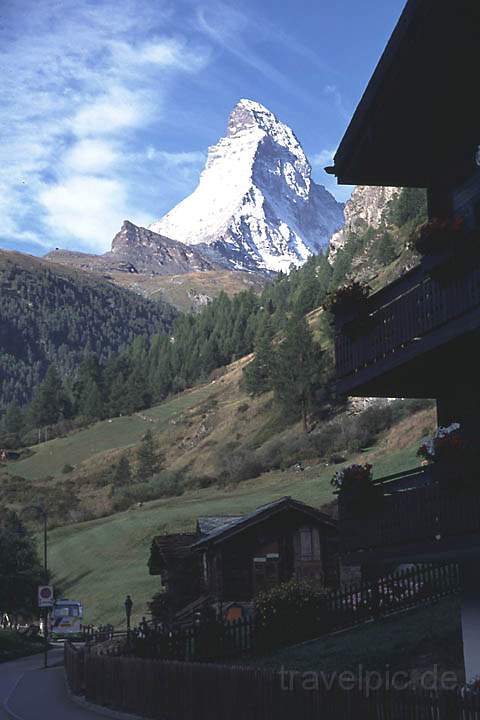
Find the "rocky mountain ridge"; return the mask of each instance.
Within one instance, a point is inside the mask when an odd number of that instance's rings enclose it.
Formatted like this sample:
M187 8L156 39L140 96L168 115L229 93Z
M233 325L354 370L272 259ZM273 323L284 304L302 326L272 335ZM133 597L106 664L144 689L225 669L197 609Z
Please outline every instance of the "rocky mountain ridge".
M111 251L102 255L98 255L62 250L56 250L46 254L45 259L58 263L68 265L91 272L113 272L118 271L154 275L167 275L188 272L217 270L225 266L221 259L214 259L208 248L189 247L181 243L125 220L121 229L113 239Z

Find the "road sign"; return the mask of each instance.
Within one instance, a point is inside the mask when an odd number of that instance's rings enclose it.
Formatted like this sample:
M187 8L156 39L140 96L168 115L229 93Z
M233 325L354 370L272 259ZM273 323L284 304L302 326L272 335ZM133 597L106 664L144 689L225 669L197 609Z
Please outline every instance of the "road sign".
M38 586L38 607L49 607L53 606L54 602L54 597L53 586L46 585L48 586Z

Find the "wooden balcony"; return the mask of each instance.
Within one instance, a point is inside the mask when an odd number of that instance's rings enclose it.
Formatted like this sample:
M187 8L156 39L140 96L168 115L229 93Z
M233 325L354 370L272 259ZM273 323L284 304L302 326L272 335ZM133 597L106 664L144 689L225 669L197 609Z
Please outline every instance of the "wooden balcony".
M368 298L365 312L356 314L343 323L337 317L335 343L337 388L340 393L363 396L406 397L437 397L446 378L442 371L452 360L458 364L458 357L469 358L473 346L478 346L478 331L480 327L480 252L473 246L467 251L423 258L421 264Z
M455 560L474 554L480 554L480 483L478 490L464 487L460 469L445 483L436 482L431 467L413 470L381 479L375 482L381 489L381 501L376 509L370 508L349 507L340 494L339 509L339 524L342 552L347 562L355 563L372 562L413 562L445 560Z

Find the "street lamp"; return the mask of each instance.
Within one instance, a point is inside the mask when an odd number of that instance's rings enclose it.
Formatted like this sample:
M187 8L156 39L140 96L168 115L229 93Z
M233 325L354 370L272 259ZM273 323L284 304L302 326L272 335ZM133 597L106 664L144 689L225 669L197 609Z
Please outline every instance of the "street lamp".
M127 594L124 604L126 614L127 624L127 640L129 640L130 634L130 627L131 615L133 604L133 602L129 594L128 596Z
M26 507L21 510L20 515L29 511L34 511L37 515L41 515L43 520L44 562L44 579L45 585L48 585L49 578L48 577L47 552L47 527L48 515L45 509L41 506L32 505ZM44 667L48 668L48 609L46 606L44 609Z

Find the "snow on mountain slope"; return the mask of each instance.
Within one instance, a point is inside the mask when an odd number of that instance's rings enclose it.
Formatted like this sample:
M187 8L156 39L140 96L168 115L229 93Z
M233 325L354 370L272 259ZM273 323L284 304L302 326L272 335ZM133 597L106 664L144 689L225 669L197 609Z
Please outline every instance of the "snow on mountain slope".
M227 135L209 149L207 162L197 189L162 218L150 226L151 230L189 245L206 244L227 260L231 266L239 269L285 271L293 264L300 265L311 255L327 247L330 236L344 224L343 206L322 186L316 184L311 177L311 167L299 142L291 129L280 121L267 109L259 103L243 99L236 106L230 116Z

